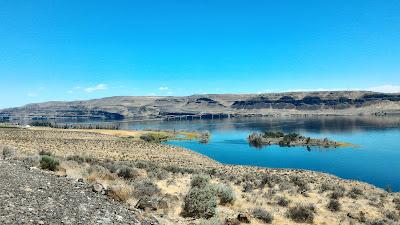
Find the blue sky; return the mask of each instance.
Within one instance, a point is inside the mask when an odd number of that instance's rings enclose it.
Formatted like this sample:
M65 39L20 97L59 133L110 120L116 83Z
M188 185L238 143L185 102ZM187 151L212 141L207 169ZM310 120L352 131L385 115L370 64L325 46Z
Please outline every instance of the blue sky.
M313 0L253 1L218 0L106 1L0 0L0 108L23 105L27 103L54 100L68 100L87 99L118 95L188 95L198 93L252 93L299 90L323 90L364 89L382 91L400 91L400 0L376 1L361 0L333 1Z

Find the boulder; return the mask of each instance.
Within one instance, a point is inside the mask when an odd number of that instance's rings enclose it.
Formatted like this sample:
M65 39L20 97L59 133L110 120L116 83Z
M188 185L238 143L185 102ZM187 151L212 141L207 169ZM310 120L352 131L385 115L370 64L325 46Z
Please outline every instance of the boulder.
M239 213L237 217L237 220L242 223L250 223L250 221L251 215L249 213L241 212L243 213Z
M102 193L104 188L103 187L101 184L97 183L96 183L92 185L92 190L97 193Z

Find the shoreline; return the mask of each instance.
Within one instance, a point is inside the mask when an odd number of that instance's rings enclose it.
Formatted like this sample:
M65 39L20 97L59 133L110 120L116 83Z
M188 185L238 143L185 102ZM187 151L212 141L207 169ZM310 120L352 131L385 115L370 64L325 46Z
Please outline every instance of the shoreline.
M181 153L188 153L189 158L205 160L208 163L202 162L199 165L216 168L227 167L236 167L245 169L246 171L269 170L279 170L283 172L288 172L295 171L322 174L326 176L330 176L338 179L347 180L353 182L363 183L379 189L384 189L374 185L363 181L352 179L345 179L333 174L319 171L296 168L278 168L258 166L249 165L233 164L225 164L193 150L186 148L170 144L164 143L149 143L141 140L137 137L145 133L151 132L155 132L151 130L150 131L142 130L113 130L91 129L63 129L43 127L33 127L29 128L16 128L17 129L36 131L53 131L64 132L85 133L99 135L104 135L112 137L121 138L132 138L128 141L135 143L139 142L143 144L156 145L162 149L174 149ZM65 153L60 156L68 156ZM15 128L3 128L5 129L15 129ZM1 143L1 133L0 135L0 145ZM348 147L346 145L342 147Z
M183 206L188 201L186 196L190 194L192 179L200 175L209 177L210 185L221 188L234 197L229 204L216 203L213 216L221 221L232 221L245 216L251 225L264 224L254 212L259 209L272 215L273 224L296 224L302 219L288 213L297 207L308 212L307 221L311 221L315 224L340 224L344 222L352 224L387 220L387 213L400 209L400 192L388 192L371 184L360 181L345 179L326 173L302 169L269 168L257 166L234 165L224 164L189 149L161 143L151 143L136 139L130 139L116 135L104 134L86 130L77 130L73 131L49 128L43 129L0 128L0 150L4 146L12 147L18 154L15 159L26 164L35 171L42 170L41 165L43 158L60 161L55 172L42 171L50 176L66 177L74 183L84 183L94 192L113 199L129 209L137 216L149 215L160 222L155 224L176 225L201 224L206 218L194 216L188 217L182 216ZM143 194L149 194L150 201L156 200L155 205L147 205L140 201ZM158 205L163 198L167 200L162 206ZM313 207L314 211L307 211L307 206ZM336 208L330 208L329 204L334 204ZM147 190L154 190L150 194Z

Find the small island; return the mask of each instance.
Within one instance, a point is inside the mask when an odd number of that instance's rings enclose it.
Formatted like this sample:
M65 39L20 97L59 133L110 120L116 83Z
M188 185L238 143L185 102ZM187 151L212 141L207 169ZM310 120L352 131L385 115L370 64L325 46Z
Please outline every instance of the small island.
M259 133L255 132L249 135L248 140L249 144L255 147L261 147L271 145L278 145L282 147L306 146L308 147L315 146L327 148L333 148L347 146L348 144L340 142L330 140L327 138L319 139L307 137L301 135L297 133L288 133L286 134L282 132L275 132L265 131L267 132Z

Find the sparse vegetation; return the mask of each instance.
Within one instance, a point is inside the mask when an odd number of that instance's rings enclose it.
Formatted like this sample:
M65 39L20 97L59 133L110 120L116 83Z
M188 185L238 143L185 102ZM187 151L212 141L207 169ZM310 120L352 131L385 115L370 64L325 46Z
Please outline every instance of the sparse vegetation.
M63 131L64 142L57 142L53 145L36 145L30 152L36 155L31 159L41 166L47 157L61 162L55 168L60 176L71 174L77 184L88 183L96 194L105 195L122 202L140 216L157 214L164 221L186 224L190 223L207 225L222 224L236 225L240 222L237 215L241 214L243 221L254 219L250 223L278 223L277 221L287 224L294 223L313 223L318 208L318 222L326 216L334 223L346 217L357 222L371 224L384 220L389 224L397 224L400 207L400 200L397 193L382 192L362 183L342 180L332 176L307 171L270 169L220 165L207 160L195 161L176 151L167 152L175 147L142 142L138 140L114 139L108 135L92 136L85 136L80 139L76 136L67 136L79 132ZM361 206L365 213L354 212L348 205L349 201ZM39 157L37 149L50 149L52 153L42 153ZM298 205L297 202L312 202L316 205ZM70 139L79 139L79 145L70 143ZM66 142L65 155L60 154L60 150ZM140 151L149 146L153 147L144 154ZM132 148L132 142L140 146L140 150ZM97 153L91 150L100 146L102 151ZM345 195L349 196L356 195L355 199L341 198ZM147 155L161 153L155 157L147 157ZM23 151L29 148L21 144ZM194 155L195 160L201 159L198 155ZM135 150L134 155L130 155L131 149ZM109 151L113 154L102 154ZM121 151L113 151L119 147ZM73 151L79 148L79 152ZM193 218L182 218L181 216Z
M52 157L47 155L43 155L41 158L40 163L40 167L45 170L55 171L56 170L58 165L59 165L59 161L56 159Z
M265 223L272 223L273 219L273 217L270 213L265 210L261 208L256 208L252 210L252 214L254 218L258 219Z

